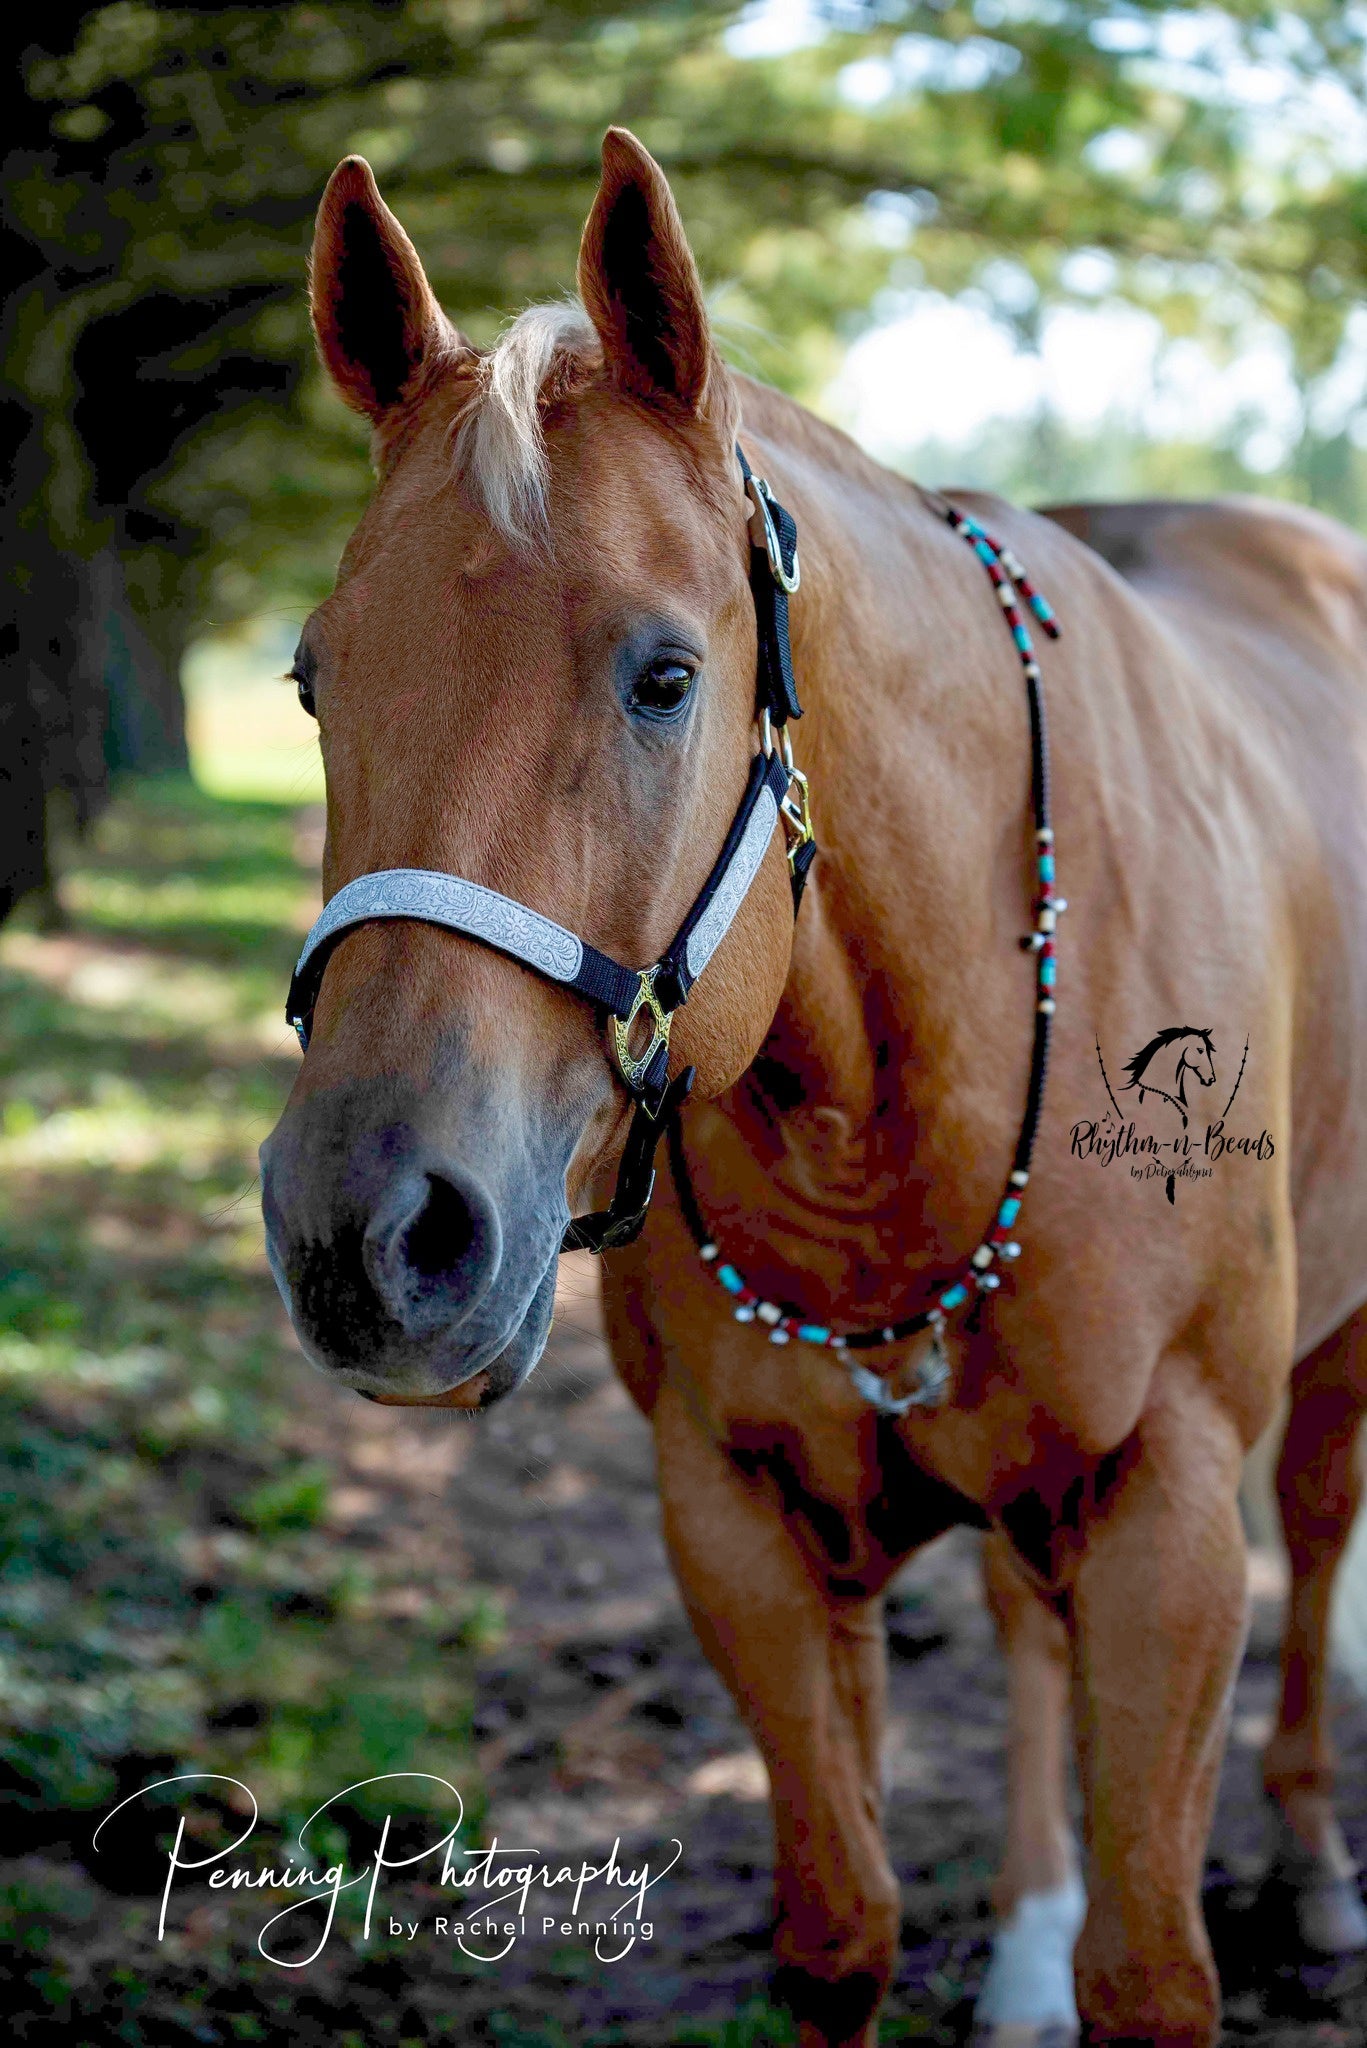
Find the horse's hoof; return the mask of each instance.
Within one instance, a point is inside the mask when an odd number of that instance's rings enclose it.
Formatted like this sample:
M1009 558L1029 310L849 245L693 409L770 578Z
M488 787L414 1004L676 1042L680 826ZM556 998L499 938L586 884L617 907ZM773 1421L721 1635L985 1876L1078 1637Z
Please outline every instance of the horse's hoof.
M1273 1881L1269 1888L1274 1896L1279 1891L1289 1908L1298 1941L1303 1949L1316 1957L1339 1958L1367 1952L1367 1912L1355 1877L1323 1877L1309 1882Z
M1312 1853L1294 1833L1284 1815L1277 1814L1273 1824L1272 1859L1258 1899L1265 1919L1288 1922L1302 1951L1312 1957L1338 1959L1367 1952L1367 1915L1358 1881L1358 1871L1335 1823L1321 1850Z
M972 2048L1075 2048L1080 2032L1073 1983L1073 1949L1086 1912L1086 1893L1077 1879L1050 1891L1024 1894L994 1934L991 1959L976 2001Z

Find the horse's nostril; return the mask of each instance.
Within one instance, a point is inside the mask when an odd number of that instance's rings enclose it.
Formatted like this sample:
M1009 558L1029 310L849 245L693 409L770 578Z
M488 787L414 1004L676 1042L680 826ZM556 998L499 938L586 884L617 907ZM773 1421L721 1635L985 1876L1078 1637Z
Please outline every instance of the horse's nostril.
M364 1234L363 1257L368 1276L386 1310L411 1336L453 1330L470 1314L490 1288L501 1263L502 1235L495 1205L477 1178L445 1165L441 1170L413 1171L394 1182L372 1216Z
M403 1251L408 1269L422 1280L435 1280L462 1269L479 1231L469 1201L457 1188L439 1175L429 1175L427 1203L412 1219L404 1236Z

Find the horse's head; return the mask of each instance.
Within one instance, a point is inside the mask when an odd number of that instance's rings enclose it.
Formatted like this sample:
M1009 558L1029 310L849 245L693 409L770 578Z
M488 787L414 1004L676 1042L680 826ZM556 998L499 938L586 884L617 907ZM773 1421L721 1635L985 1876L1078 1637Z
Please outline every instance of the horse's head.
M710 873L744 790L752 759L756 646L745 501L734 453L737 401L711 343L695 266L663 174L632 136L613 130L580 254L578 307L534 308L487 354L466 343L439 309L415 251L358 159L338 167L321 206L312 264L313 317L324 364L343 397L373 421L379 490L344 554L336 590L305 625L296 662L302 698L318 716L328 793L325 893L381 869L451 872L534 908L632 967L657 959ZM262 1160L269 1257L307 1355L346 1384L382 1398L477 1406L511 1390L534 1366L549 1330L561 1233L569 1215L600 1203L620 1159L631 1108L591 1004L455 931L406 920L361 924L328 957L307 1058ZM702 1093L729 1086L758 1050L785 981L792 929L784 857L777 840L673 1032L672 1069L693 1062Z
M1193 1028L1184 1036L1178 1070L1179 1080L1183 1067L1203 1088L1213 1085L1216 1079L1213 1042L1210 1031Z
M1197 1027L1175 1026L1160 1031L1137 1052L1124 1068L1128 1078L1121 1090L1135 1089L1161 1096L1182 1111L1185 1123L1186 1083L1188 1076L1204 1088L1213 1085L1216 1078L1213 1041L1211 1031Z

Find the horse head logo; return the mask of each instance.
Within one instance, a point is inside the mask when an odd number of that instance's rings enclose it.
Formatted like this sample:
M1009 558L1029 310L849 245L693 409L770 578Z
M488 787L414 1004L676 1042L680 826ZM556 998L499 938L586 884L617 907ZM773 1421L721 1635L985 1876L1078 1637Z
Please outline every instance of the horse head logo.
M1127 1062L1124 1071L1130 1078L1121 1084L1120 1092L1136 1089L1141 1107L1147 1095L1155 1094L1176 1108L1184 1130L1189 1125L1187 1088L1190 1082L1208 1089L1216 1080L1212 1032L1194 1027L1176 1026L1161 1030Z

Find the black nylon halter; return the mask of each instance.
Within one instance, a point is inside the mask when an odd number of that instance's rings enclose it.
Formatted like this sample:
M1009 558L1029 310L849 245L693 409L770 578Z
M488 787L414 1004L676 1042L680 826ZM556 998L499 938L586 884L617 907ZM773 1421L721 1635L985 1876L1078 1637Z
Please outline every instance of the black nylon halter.
M435 923L475 939L590 1001L621 1026L615 1032L618 1070L636 1105L609 1208L569 1222L560 1249L599 1251L629 1243L642 1231L653 1190L657 1146L689 1095L696 1071L691 1067L668 1079L668 1024L727 931L779 824L786 832L795 917L816 848L807 812L805 780L793 766L785 735L781 750L771 744L771 731L802 715L792 672L787 600L799 581L796 525L737 447L736 453L752 509L750 579L757 624L756 714L765 743L752 762L744 795L710 875L665 953L649 969L632 971L529 907L458 877L425 870L393 869L358 877L333 897L309 934L292 977L285 1013L305 1052L326 966L338 942L364 923L399 918ZM656 1027L643 1064L628 1051L629 1029L644 1008Z

